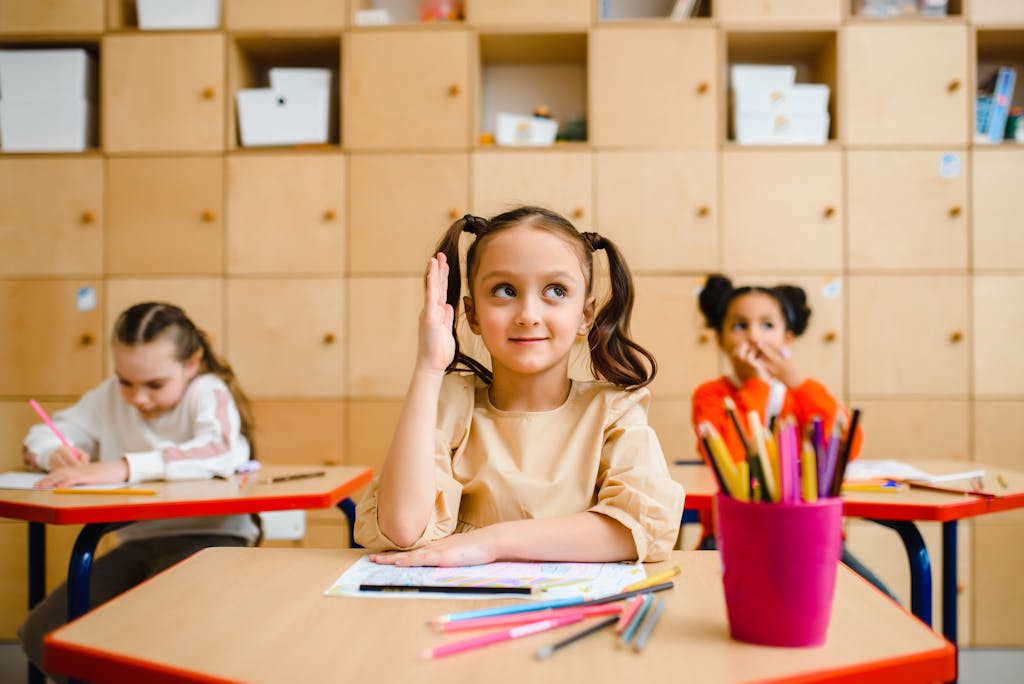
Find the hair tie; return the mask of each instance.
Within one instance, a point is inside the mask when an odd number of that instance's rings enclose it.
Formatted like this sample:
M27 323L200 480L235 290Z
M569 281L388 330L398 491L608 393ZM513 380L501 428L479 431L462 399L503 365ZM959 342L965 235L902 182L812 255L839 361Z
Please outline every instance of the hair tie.
M482 233L485 227L485 222L482 218L469 214L467 214L462 217L463 225L462 231L478 236Z
M580 234L592 252L600 249L604 249L606 244L604 238L595 232L585 232Z

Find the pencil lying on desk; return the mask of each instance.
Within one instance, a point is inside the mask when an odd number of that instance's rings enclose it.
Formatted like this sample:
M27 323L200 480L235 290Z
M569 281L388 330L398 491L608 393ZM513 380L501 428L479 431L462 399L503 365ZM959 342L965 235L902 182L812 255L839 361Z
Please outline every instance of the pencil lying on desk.
M537 621L496 632L487 633L480 636L457 642L447 644L422 652L421 659L435 659L497 643L526 636L579 622L583 619L583 615L578 611L575 613L557 618Z
M77 494L100 495L155 495L157 491L149 489L134 489L124 488L102 489L74 488L56 488L51 491L55 494Z
M301 473L296 474L268 477L259 479L259 484L270 484L295 480L312 478L324 476L326 472L322 471L317 471L313 472Z
M548 657L558 650L592 634L600 631L614 624L618 618L612 617L579 631L568 637L553 644L544 647L535 652L535 659L544 659Z
M622 603L610 603L593 606L558 608L534 612L518 613L440 623L433 625L434 630L442 633L501 627L509 627L545 619L552 619L571 614L579 613L586 617L606 615L617 615L623 611Z
M448 586L430 585L397 585L359 584L359 591L373 592L420 593L481 594L514 594L529 595L535 592L532 588L520 586L514 587L453 585Z

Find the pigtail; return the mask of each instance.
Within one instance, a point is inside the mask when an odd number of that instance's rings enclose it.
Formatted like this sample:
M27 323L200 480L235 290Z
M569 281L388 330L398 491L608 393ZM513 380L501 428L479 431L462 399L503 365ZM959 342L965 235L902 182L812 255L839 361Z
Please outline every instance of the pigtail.
M207 334L193 325L192 327L198 339L198 343L201 353L200 367L203 372L217 375L227 386L239 413L240 419L240 432L248 441L250 448L250 459L256 459L255 429L254 416L251 402L243 390L232 368L228 362L214 352L209 342Z
M808 306L806 293L801 287L784 284L780 284L773 288L775 294L782 304L787 317L787 325L794 336L800 336L807 328L812 311Z
M734 288L730 279L720 274L710 274L707 278L704 286L699 295L699 307L705 319L706 327L720 331L728 302L731 298Z
M594 233L583 233L582 236L591 250L603 249L607 255L611 283L609 300L596 314L594 323L588 334L592 369L597 377L602 377L616 385L630 389L636 389L647 385L655 378L657 365L653 355L630 338L630 324L634 299L634 288L630 270L619 250L611 241Z
M487 222L481 218L467 214L451 225L442 237L435 250L435 254L440 253L445 255L449 269L446 296L446 301L457 315L461 301L461 287L462 281L459 248L461 234L466 231L477 237L487 229ZM462 352L457 329L458 316L454 315L452 325L452 334L455 345L455 353L451 362L446 369L446 373L462 370L469 370L489 385L493 376L488 368L472 357Z

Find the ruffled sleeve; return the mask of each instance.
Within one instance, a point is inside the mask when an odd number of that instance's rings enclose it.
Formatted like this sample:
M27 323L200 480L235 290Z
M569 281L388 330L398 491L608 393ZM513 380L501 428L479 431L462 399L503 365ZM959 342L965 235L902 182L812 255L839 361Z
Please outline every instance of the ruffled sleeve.
M474 375L450 374L445 377L440 394L435 434L435 479L436 483L434 508L422 535L410 546L399 546L380 531L377 518L379 476L375 478L358 505L354 534L357 543L372 551L405 550L419 547L431 541L451 535L457 526L463 484L454 479L452 462L465 447L473 412L475 379Z
M639 560L649 562L664 560L674 545L678 535L685 495L682 486L671 479L663 452L655 432L648 424L649 390L642 388L630 392L618 390L611 404L608 423L605 429L598 482L597 503L588 510L611 517L629 529L633 536Z

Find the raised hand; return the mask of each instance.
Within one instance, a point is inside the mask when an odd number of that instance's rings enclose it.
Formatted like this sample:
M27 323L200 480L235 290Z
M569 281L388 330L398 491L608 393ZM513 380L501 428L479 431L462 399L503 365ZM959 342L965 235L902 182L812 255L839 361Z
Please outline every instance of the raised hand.
M449 271L446 257L443 253L439 253L428 262L426 280L424 304L419 321L419 343L417 367L424 370L443 373L455 356L455 342L452 332L454 308L446 302Z

